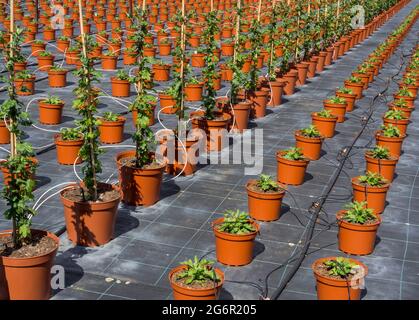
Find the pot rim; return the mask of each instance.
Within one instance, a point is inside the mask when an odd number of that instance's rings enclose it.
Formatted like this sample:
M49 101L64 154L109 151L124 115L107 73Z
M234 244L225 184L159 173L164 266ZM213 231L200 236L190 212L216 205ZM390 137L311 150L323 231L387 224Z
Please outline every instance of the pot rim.
M260 231L260 226L255 220L250 217L249 219L251 223L255 228L256 230L252 232L245 234L233 234L221 231L215 227L219 225L224 221L224 217L220 217L212 221L211 224L214 233L216 233L238 239L243 238L249 237L254 238Z
M312 270L316 276L320 278L321 279L325 279L334 282L340 283L349 282L345 279L337 279L328 277L319 273L315 270L315 266L323 262L323 261L332 260L337 258L337 256L330 256L328 257L320 258L314 261L311 266ZM352 262L353 262L362 267L364 271L364 275L363 278L365 278L368 274L368 267L364 264L358 260L351 258L346 258L348 259Z
M220 276L221 280L216 286L215 288L203 288L201 289L187 288L179 286L176 282L172 280L173 276L177 271L181 270L186 269L186 265L179 265L173 268L172 268L170 272L168 277L171 284L172 285L183 290L193 291L196 292L200 292L211 291L215 289L217 290L221 288L221 287L224 283L225 276L223 271L222 270L218 268L214 268L215 272Z
M342 219L342 216L349 210L339 210L336 214L336 219L338 223L338 224L342 224L346 225L353 226L359 229L374 229L380 225L382 221L381 215L373 213L375 214L376 220L374 223L370 224L360 224L352 223Z
M115 199L107 201L98 202L86 201L85 202L81 201L73 201L63 196L64 192L71 188L80 187L80 183L71 183L66 186L60 191L60 197L61 199L75 204L84 205L103 205L110 204L115 202L119 202L121 199L121 194L119 194L119 197ZM99 182L99 184L111 186L112 189L115 190L120 191L120 190L119 186L107 183Z
M255 179L249 179L246 183L246 188L248 192L257 193L255 194L262 195L266 196L264 195L270 196L268 195L276 196L280 195L283 197L285 194L287 190L286 186L281 183L278 183L280 190L273 192L268 193L261 191L263 192L256 191L249 188L251 184L253 184L258 181Z

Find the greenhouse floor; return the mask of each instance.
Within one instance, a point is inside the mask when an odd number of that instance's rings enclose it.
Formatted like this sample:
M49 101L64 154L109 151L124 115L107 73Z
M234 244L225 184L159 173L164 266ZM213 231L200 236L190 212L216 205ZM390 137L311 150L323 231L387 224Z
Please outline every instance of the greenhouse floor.
M196 255L215 259L215 248L211 222L227 209L239 209L247 211L246 181L257 175L245 175L245 164L213 164L201 164L194 176L174 178L165 174L159 203L147 208L120 205L116 224L115 237L109 244L95 248L75 247L68 241L66 233L61 235L61 244L55 263L65 268L65 288L54 290L52 299L172 299L168 276L170 269L183 261ZM241 267L228 267L217 264L225 273L226 280L219 299L259 299L267 275L294 254L299 252L310 216L307 210L322 194L338 166L337 155L342 148L350 144L361 127L361 117L367 113L374 96L386 89L389 78L394 77L387 90L372 106L375 111L371 121L359 140L348 161L322 211L308 254L294 277L279 299L316 299L315 281L311 269L312 262L317 258L344 254L337 249L337 227L323 228L324 221L333 221L336 212L352 199L350 179L365 171L364 146L373 146L374 134L381 124L381 118L397 87L397 80L401 78L400 65L408 61L406 56L417 43L418 21L403 42L351 113L347 114L347 120L337 126L338 134L324 143L322 159L309 163L305 183L297 187L289 187L284 202L281 217L277 222L261 223L260 235L256 239L255 257L251 264ZM419 299L419 112L413 112L403 147L404 151L397 166L397 176L392 184L387 197L388 202L378 234L378 241L373 255L356 257L369 267L362 299ZM271 109L266 117L252 122L253 129L263 129L263 141L252 155L257 164L263 164L263 172L276 177L276 151L295 145L294 131L311 124L310 113L321 109L323 100L335 91L358 65L396 28L419 2L412 1L365 41L351 50L322 73L311 79L292 96L285 97L283 105ZM66 100L64 123L60 126L42 126L37 122L38 114L35 100L28 107L36 126L51 131L45 131L32 127L27 132L27 140L38 148L37 197L56 184L77 181L72 167L57 164L55 148L49 146L53 141L54 131L64 126L73 126L73 120L78 117L71 107L76 79L70 76L71 85L59 90L50 90L44 73L44 79L36 83L36 95L21 99L27 104L34 98L50 93ZM58 195L43 204L33 222L33 227L56 231L64 226L63 208ZM126 149L122 145L132 145L131 136L133 130L132 119L128 113L125 126L126 136L124 143L107 148L101 159L103 163L103 180L117 181L115 154ZM270 274L267 283L271 295L292 266L292 262ZM99 110L124 111L122 106L110 99L102 99ZM174 116L162 115L162 123L171 128L176 120ZM0 230L10 229L10 222L1 217ZM110 81L102 81L99 87L110 93ZM232 157L232 148L226 148L223 153ZM227 88L225 83L219 94L225 94ZM1 92L0 101L5 100L6 92ZM6 204L2 200L0 206L3 212ZM113 73L102 72L106 79ZM158 130L162 127L157 123L152 129ZM81 164L75 168L80 175ZM1 150L0 158L7 155Z

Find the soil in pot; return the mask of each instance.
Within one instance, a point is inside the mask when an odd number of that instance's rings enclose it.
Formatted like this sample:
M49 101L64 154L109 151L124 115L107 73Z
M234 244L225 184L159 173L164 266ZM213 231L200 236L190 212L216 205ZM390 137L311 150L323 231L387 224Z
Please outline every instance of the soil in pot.
M13 300L47 300L50 298L51 286L51 269L59 244L59 239L54 234L44 231L31 229L32 237L30 243L24 245L18 249L14 250L11 236L9 231L0 234L0 248L3 248L0 252L0 300L8 299Z
M82 191L81 185L74 185L70 188L63 190L60 194L62 202L64 206L64 213L68 238L75 244L83 246L87 246L91 247L98 246L108 243L113 237L118 205L121 197L119 189L115 186L108 184L98 183L98 200L95 202L85 200L82 194L88 194L87 190Z

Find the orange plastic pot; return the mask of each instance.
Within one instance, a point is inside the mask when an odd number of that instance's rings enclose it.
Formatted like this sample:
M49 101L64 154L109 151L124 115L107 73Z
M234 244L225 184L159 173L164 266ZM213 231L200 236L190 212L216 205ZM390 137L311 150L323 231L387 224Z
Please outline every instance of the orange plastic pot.
M193 53L191 57L191 63L192 67L202 68L205 67L205 62L204 57L205 59L205 54L201 53Z
M403 135L400 137L385 137L382 133L382 131L378 131L375 136L376 138L376 144L383 147L385 147L390 150L389 151L391 155L399 157L401 154L401 150L403 142L405 135Z
M32 76L32 78L26 79L15 79L14 81L16 92L17 95L24 96L32 95L34 94L35 86L35 76Z
M289 72L282 76L283 80L284 80L287 82L283 89L285 95L290 95L294 94L295 90L295 87L298 75L298 71L296 70L290 70Z
M112 96L117 97L129 97L130 95L130 82L127 80L121 80L114 78L116 77L111 77Z
M3 120L4 121L0 121L0 144L9 144L10 142L10 132L6 125L5 121Z
M198 147L198 143L199 139L197 138L189 138L185 141L183 141L183 146L177 139L175 142L175 157L173 165L169 167L171 167L171 174L176 175L181 174L185 176L193 175L197 168L197 159L199 151Z
M57 40L57 47L59 51L64 52L68 50L66 49L68 49L70 45L70 41L66 40Z
M395 156L394 156L390 159L381 159L373 158L368 151L365 153L366 167L366 171L368 171L378 173L384 177L384 178L390 182L392 182L394 177L395 169L399 158Z
M196 289L188 288L181 286L177 284L175 278L174 280L174 275L180 271L185 270L186 266L181 265L171 270L169 274L169 281L173 290L173 298L176 300L216 300L218 296L220 290L224 282L224 274L220 269L215 269L216 273L221 280L212 288L206 289L208 288L202 288Z
M92 247L103 245L109 242L113 236L117 213L117 209L120 201L120 197L111 201L93 202L89 201L83 202L79 202L73 201L64 197L65 192L69 189L64 189L59 195L64 206L64 214L68 239L74 244L77 245ZM119 190L117 186L102 183L98 186L106 190Z
M364 73L352 73L352 76L355 77L360 78L362 82L363 86L363 89L366 90L368 88L370 80L370 75L368 73L362 74Z
M148 206L152 205L159 201L162 176L166 164L163 164L156 168L150 169L140 169L124 165L124 159L135 157L135 150L120 152L116 157L116 160L119 173L119 179L122 195L122 201L128 205L139 206L139 205Z
M270 107L280 106L282 102L282 98L283 90L287 82L281 79L279 80L281 81L271 81L269 82L270 90L270 98L267 105Z
M375 223L367 224L357 224L348 222L342 219L345 213L343 210L338 212L336 216L339 229L338 230L338 249L348 254L357 255L366 255L371 254L374 250L376 239L376 234L378 229L381 222L381 217L377 215L377 220Z
M52 66L54 63L54 56L50 56L44 57L38 56L38 69L41 71L47 72Z
M81 138L77 140L62 140L59 133L54 137L55 141L57 154L57 160L59 164L66 165L73 165L76 160L76 164L82 163L82 158L78 157L79 151L83 144L83 139Z
M324 65L327 66L331 65L332 64L332 60L334 49L332 48L327 48L326 51L326 53Z
M336 92L336 96L339 97L344 98L347 103L346 108L346 112L350 112L353 111L355 103L355 101L357 96L354 94L349 94L341 93L337 91Z
M159 46L159 55L162 56L169 56L171 53L171 43L160 43Z
M248 264L252 261L253 257L254 241L259 230L259 226L256 222L252 221L252 225L257 230L248 234L241 235L237 234L231 234L219 231L218 226L224 222L224 218L220 218L213 221L212 225L215 238L216 253L217 261L225 265L234 266L243 266Z
M102 56L101 59L101 63L102 69L107 70L115 70L117 67L117 56Z
M17 71L21 71L26 69L27 63L28 62L15 62L14 65L14 70Z
M320 52L318 58L318 59L316 67L316 71L319 73L320 73L324 71L326 56L327 56L327 52Z
M219 152L225 147L228 142L227 139L227 129L229 124L231 120L231 115L224 113L218 115L222 119L212 120L208 120L200 115L198 117L192 118L192 127L198 128L202 130L206 133L207 137L207 145L206 147L208 151L215 151ZM191 112L191 117L193 114Z
M203 84L187 84L184 89L185 95L185 100L188 101L200 101L202 100L202 96Z
M333 115L337 116L337 123L341 123L345 121L345 116L347 105L347 103L343 104L340 104L332 103L328 100L324 100L323 102L324 106L324 109L329 110Z
M101 119L101 124L99 125L100 139L101 142L107 144L113 144L123 142L124 124L126 120L124 117L120 116L118 120L116 121L106 121L103 119Z
M221 55L224 56L233 56L234 52L234 43L222 43L221 46Z
M308 70L309 64L305 62L303 62L301 63L296 65L298 76L296 83L297 86L301 86L305 84L306 82Z
M64 102L54 105L45 103L42 99L39 103L39 119L40 123L48 125L52 125L61 123L62 113L63 108L64 106Z
M0 160L0 168L3 174L4 182L5 185L8 185L10 181L11 177L11 175L9 169L5 166L1 165L7 161L5 160ZM32 157L30 159L32 163L36 166L38 165L38 161L36 158ZM35 174L36 173L32 172L31 177L32 180L35 180ZM28 166L26 166L26 171L30 169L30 167Z
M317 296L318 300L346 300L344 301L352 300L350 301L360 300L363 281L366 276L368 272L368 268L362 263L356 260L349 258L350 261L353 262L362 267L362 275L360 275L358 279L352 279L352 281L348 281L345 279L336 279L327 277L320 273L316 270L316 266L326 261L331 260L337 257L325 257L317 260L313 263L312 268L316 280Z
M255 180L249 180L246 185L246 188L248 196L248 208L250 217L257 220L262 221L274 221L279 219L281 211L282 200L285 194L285 190L281 190L277 192L259 192L254 190L249 187L254 185L258 182Z
M309 163L309 159L300 160L298 161L290 160L283 158L284 151L278 151L276 155L277 161L277 180L282 183L292 185L299 185L303 184L306 171L307 167Z
M316 73L316 69L319 58L316 56L315 56L311 58L309 62L307 62L308 66L307 76L308 78L312 78L315 77Z
M266 91L260 90L262 91L249 92L248 94L248 98L251 102L252 103L251 116L253 118L261 118L265 116L266 114L267 99L268 91Z
M5 256L0 256L0 300L10 299L11 300L49 300L51 293L51 268L59 246L59 238L50 232L33 229L30 231L34 234L46 235L56 243L56 248L42 255L28 258L16 258ZM11 233L11 229L1 233L0 237L4 237Z
M395 100L399 100L404 99L406 101L406 105L411 108L414 108L415 97L401 96L400 96L396 94L393 95L394 99Z
M311 114L312 120L312 124L316 126L321 135L326 138L331 138L333 137L335 133L335 129L337 121L337 116L331 117L333 118L329 118L319 117L315 112Z
M313 138L302 135L301 130L297 130L295 133L296 145L296 147L301 149L301 151L304 155L306 157L310 160L317 160L319 159L321 155L321 151L322 143L324 139L323 137L313 137Z
M177 112L178 108L174 107L176 106L176 100L171 96L166 94L160 93L159 92L158 97L159 97L161 113L168 114L173 114Z
M243 130L247 129L249 120L251 106L252 106L251 102L247 101L243 101L233 106L233 128L239 132L243 132Z
M364 85L361 83L354 83L347 81L345 81L344 84L346 88L351 89L354 94L356 95L356 99L361 99L363 95L363 93Z
M392 119L388 119L384 117L383 116L383 121L386 126L390 124L396 127L400 130L400 134L403 135L405 135L407 131L407 128L411 120L407 119L396 120Z
M360 184L358 180L359 177L352 178L353 196L353 201L363 202L363 201L367 202L367 207L373 209L375 214L381 214L384 210L386 201L386 197L390 184L388 183L378 187L374 187Z
M168 65L154 65L153 64L152 69L154 73L154 80L157 81L168 81L170 78L170 66Z
M57 70L51 70L51 68L48 72L48 76L49 86L52 87L65 87L66 85L66 76L68 71L66 70L61 70L63 71Z

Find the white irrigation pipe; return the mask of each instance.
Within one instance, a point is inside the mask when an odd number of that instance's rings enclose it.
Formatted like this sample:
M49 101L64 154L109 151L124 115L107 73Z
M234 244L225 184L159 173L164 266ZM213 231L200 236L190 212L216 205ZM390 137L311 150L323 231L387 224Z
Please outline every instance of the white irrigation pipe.
M0 147L0 150L2 150L10 154L10 151L2 147Z
M120 102L121 101L122 101L128 104L131 104L132 102L128 100L120 98L117 98L110 95L106 92L102 90L101 91L106 95L102 95L95 98L96 99L104 98L108 98L113 100L120 105L127 109L128 109L128 106L125 105Z
M76 162L78 161L79 157L80 156L77 156L73 164L73 171L75 175L79 180L79 181L83 181L82 180L78 174L76 170Z
M41 200L44 196L52 190L59 186L72 184L76 183L73 181L72 182L68 182L60 183L52 187L47 190L42 194L40 196L36 202L34 203L33 208L35 210L37 210L36 206Z

